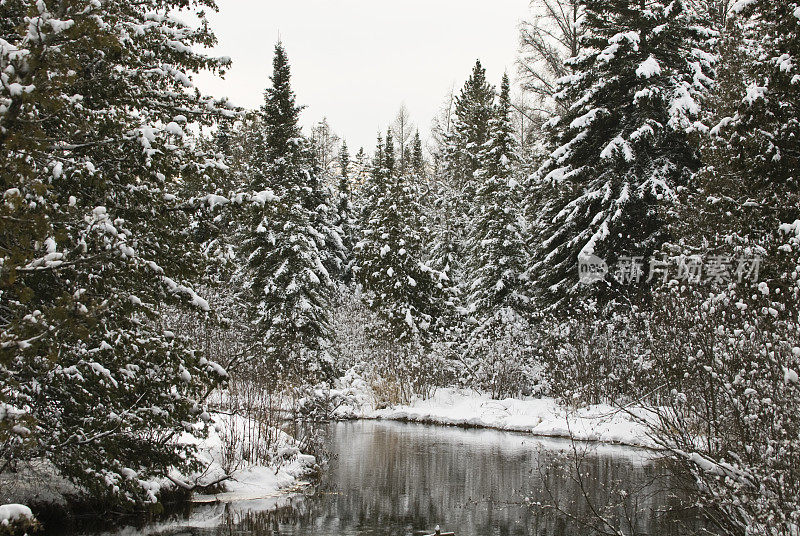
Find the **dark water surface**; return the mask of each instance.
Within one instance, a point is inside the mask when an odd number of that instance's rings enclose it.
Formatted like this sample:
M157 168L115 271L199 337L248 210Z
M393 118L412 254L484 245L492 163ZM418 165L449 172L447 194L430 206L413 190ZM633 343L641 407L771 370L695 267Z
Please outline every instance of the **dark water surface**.
M562 536L596 533L581 523L595 524L608 533L617 528L625 534L664 536L691 534L696 527L687 512L680 515L664 512L679 505L678 483L667 475L665 466L647 451L596 444L578 444L575 449L569 441L541 439L522 434L378 421L357 421L331 424L327 430L331 459L319 486L291 498L195 506L190 515L141 529L124 529L123 534L249 535L382 536L423 534L437 524L458 536L513 535ZM610 526L602 525L593 511L611 522Z

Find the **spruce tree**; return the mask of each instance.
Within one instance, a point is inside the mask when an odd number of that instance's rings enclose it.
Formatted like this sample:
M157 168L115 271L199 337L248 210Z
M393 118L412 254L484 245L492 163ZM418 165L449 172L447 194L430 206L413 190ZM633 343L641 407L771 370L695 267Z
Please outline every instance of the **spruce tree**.
M526 272L526 244L521 206L522 190L516 176L518 160L510 115L510 88L508 76L504 75L498 102L490 126L489 139L485 145L482 164L476 175L478 184L466 242L467 260L467 285L469 310L480 318L489 316L498 308L508 306L521 312L526 302L521 293L521 281Z
M774 291L767 306L784 312L797 311L798 284L790 276L798 271L782 229L792 228L800 218L800 155L795 141L800 133L800 90L797 83L800 78L800 70L793 59L800 54L800 19L795 11L798 2L777 4L758 2L737 4L719 48L720 62L713 100L715 107L710 121L715 125L701 147L705 166L698 175L698 188L687 192L684 208L679 215L680 245L686 251L704 250L708 256L730 259L729 271L733 281L725 283L726 290L751 307L762 308L752 288L761 281ZM741 280L735 274L741 259L761 257L758 283L748 278Z
M489 138L489 123L493 116L495 95L494 88L487 82L485 70L477 60L471 75L456 98L454 113L452 132L447 139L445 153L447 170L450 178L463 196L463 203L467 203L476 188L474 175L482 166L484 145Z
M488 391L497 396L510 396L523 384L532 385L533 380L525 376L526 364L530 358L529 327L525 319L528 301L523 294L526 290L523 279L527 268L525 229L522 206L522 188L518 181L519 161L510 114L510 87L508 76L503 76L499 98L490 123L489 139L484 147L481 167L476 173L477 187L465 245L467 264L465 275L466 302L470 322L465 347L465 355L477 387Z
M475 174L482 166L484 146L489 136L489 123L493 115L494 89L486 80L485 70L477 60L471 75L456 98L451 132L446 136L444 152L445 165L440 204L442 214L436 232L435 256L433 262L437 269L446 272L456 286L460 284L464 260L463 249L464 230L472 209L472 202L477 186Z
M569 111L554 121L550 157L535 175L534 186L539 230L534 247L536 252L530 272L535 287L546 306L558 303L570 296L587 294L578 281L578 261L596 254L613 267L620 257L649 259L670 236L665 217L672 211L678 189L687 185L699 166L698 154L687 134L696 126L703 94L708 86L713 59L705 50L709 34L679 1L642 3L638 0L586 1L583 52L569 62L573 72L562 80L557 97ZM608 299L623 290L627 296L646 295L646 277L620 288L611 273L591 290Z
M733 63L742 82L728 115L718 118L717 125L712 131L716 144L716 163L729 178L730 189L724 193L749 207L759 205L760 218L768 219L761 228L774 230L779 223L792 222L799 217L798 200L800 189L800 151L797 146L800 134L800 91L798 84L800 69L796 61L800 54L800 4L796 2L772 2L757 0L736 5L736 29L741 35L740 39L735 33L731 37L737 45L736 55L745 57L744 61ZM759 225L751 220L747 225Z
M200 468L190 442L175 441L180 434L204 435L194 423L209 419L201 403L225 371L202 356L197 342L175 332L174 319L163 314L165 310L179 311L201 321L210 314L208 303L191 288L207 262L191 232L193 204L184 185L205 186L225 166L191 139L189 124L209 127L222 117L236 114L224 103L190 90L193 75L202 70L222 71L228 63L195 51L215 43L201 9L214 7L212 1L131 2L110 0L99 2L0 2L0 66L0 178L4 200L0 209L0 446L0 472L33 460L44 461L76 485L77 492L95 501L150 503L170 473ZM191 28L169 14L186 8L202 22Z
M371 220L373 211L377 203L379 197L384 187L384 174L383 170L384 160L384 144L382 136L378 133L377 138L375 151L369 164L366 179L364 183L361 187L360 204L358 211L359 216L358 219L362 226ZM363 228L360 231L365 232Z
M336 225L341 232L341 238L344 257L344 263L341 271L343 283L349 284L352 278L353 252L355 229L354 210L352 202L351 173L351 161L346 141L343 141L338 155L340 174L338 190L338 197L336 215Z
M425 165L420 135L418 129L415 133L412 144L412 156L411 158L412 172L418 176L422 177L425 172Z
M280 380L295 381L320 379L331 375L330 357L327 351L330 339L330 306L332 280L324 264L326 242L330 233L326 226L326 202L318 167L314 166L314 157L309 141L302 136L299 124L300 107L296 105L291 83L290 67L282 43L275 46L272 83L265 93L265 103L262 109L265 163L264 175L257 173L252 176L254 190L271 189L277 198L275 202L267 203L252 215L250 224L243 237L244 271L242 275L249 305L249 314L255 337L252 351L258 371L274 383Z
M391 339L403 344L416 344L428 342L433 331L442 294L442 286L438 273L423 263L423 240L429 229L420 208L418 188L413 177L400 173L396 160L392 131L388 130L385 145L380 151L381 163L373 168L374 205L369 213L369 219L363 222L362 238L356 247L359 275L369 306L383 318Z
M459 330L460 314L455 312L464 309L462 283L465 258L464 248L465 230L472 211L477 182L475 174L483 164L484 146L489 136L489 123L493 115L495 94L493 89L486 79L485 69L478 60L455 101L451 129L445 136L443 152L444 165L434 193L436 206L430 262L432 267L443 273L449 282L449 301L451 305L447 323L452 329Z

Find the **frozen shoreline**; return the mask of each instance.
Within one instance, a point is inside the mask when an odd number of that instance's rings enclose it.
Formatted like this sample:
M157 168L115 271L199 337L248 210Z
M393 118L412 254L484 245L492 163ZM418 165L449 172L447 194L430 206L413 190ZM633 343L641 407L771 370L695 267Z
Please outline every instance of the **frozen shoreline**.
M171 471L168 477L151 481L154 488L163 491L195 487L200 489L216 482L220 491L213 493L191 492L186 501L197 503L214 503L247 502L279 505L310 483L310 477L319 470L315 457L301 452L292 438L280 430L269 428L271 448L260 463L248 463L235 456L225 438L235 434L240 440L233 449L244 448L249 440L244 434L248 420L238 416L215 414L207 438L199 439L185 432L178 441L196 445L198 457L204 462L205 469L197 474L184 475L175 470ZM85 499L74 485L62 478L52 465L43 460L36 460L16 473L6 473L0 477L0 524L7 523L25 513L30 513L28 505L70 519L85 503ZM232 455L240 461L231 462Z
M409 404L380 409L366 407L342 409L339 416L360 419L378 419L453 426L485 428L528 433L537 436L563 438L648 448L655 448L655 444L647 434L646 427L627 413L609 405L596 405L569 411L551 398L534 398L493 400L490 396L463 389L439 388L431 399L418 399ZM643 410L631 409L627 411L641 418L647 417Z
M264 441L266 437L247 438L246 426L253 426L244 417L218 414L214 416L214 425L211 429L208 437L198 442L198 455L208 466L202 475L195 475L192 480L201 485L213 482L223 477L229 477L221 483L223 490L217 493L193 494L191 501L200 503L262 500L271 500L291 494L294 490L309 484L308 477L317 470L315 457L303 453L296 447L294 439L278 429L269 429L269 439L273 444L270 464L256 464L244 462L245 457L238 451L236 467L223 468L231 464L226 462L226 455L230 457L231 452L224 452L229 447L222 436L232 434L239 438L243 438L243 444L238 447L252 447L248 443L254 439Z

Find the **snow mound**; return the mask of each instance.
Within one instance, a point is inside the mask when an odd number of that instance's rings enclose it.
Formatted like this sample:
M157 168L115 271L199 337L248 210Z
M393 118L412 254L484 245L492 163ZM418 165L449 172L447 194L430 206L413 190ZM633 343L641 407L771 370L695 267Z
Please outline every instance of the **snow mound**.
M12 504L14 503L0 505L0 526L7 527L13 523L23 522L25 521L34 522L35 519L30 508L21 504Z

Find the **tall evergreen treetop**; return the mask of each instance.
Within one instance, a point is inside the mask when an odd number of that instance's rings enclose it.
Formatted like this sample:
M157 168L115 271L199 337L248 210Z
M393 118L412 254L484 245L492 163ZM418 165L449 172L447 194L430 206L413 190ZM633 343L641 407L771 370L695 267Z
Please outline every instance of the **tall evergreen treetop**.
M300 160L310 156L303 153L304 145L298 116L304 107L297 106L294 92L291 86L291 73L287 55L281 42L274 46L273 73L270 79L272 83L265 91L265 102L262 108L263 117L265 124L265 152L273 187L276 192L282 188L280 182L292 165L298 165Z
M439 192L442 215L435 230L436 242L433 247L432 263L436 269L446 272L451 279L454 289L460 285L465 262L463 249L464 233L473 204L477 184L476 173L483 165L484 146L489 138L489 124L494 112L495 93L493 87L487 82L485 70L477 60L471 74L455 100L451 129L445 137L444 152L444 176Z
M355 236L355 218L352 200L352 193L350 169L351 165L350 157L346 141L343 141L338 155L340 174L338 189L337 214L336 224L340 230L345 259L342 275L345 283L349 283L352 275L352 259Z
M482 163L481 158L482 149L489 137L489 122L492 118L495 95L494 88L487 82L485 70L478 59L473 69L472 73L455 100L454 118L452 132L448 139L446 153L449 169L457 185L468 190L472 184L474 172L479 169Z
M422 143L418 129L415 133L412 144L412 156L411 161L413 173L422 176L425 170L425 165L422 146Z
M489 138L484 148L483 163L477 174L478 182L474 203L474 213L468 228L467 247L468 269L466 274L469 309L479 317L485 318L494 314L498 308L509 306L521 311L527 301L520 294L522 279L526 271L526 241L524 234L522 203L522 190L516 176L517 146L511 121L510 86L508 76L504 75L501 86L501 90L490 125Z

